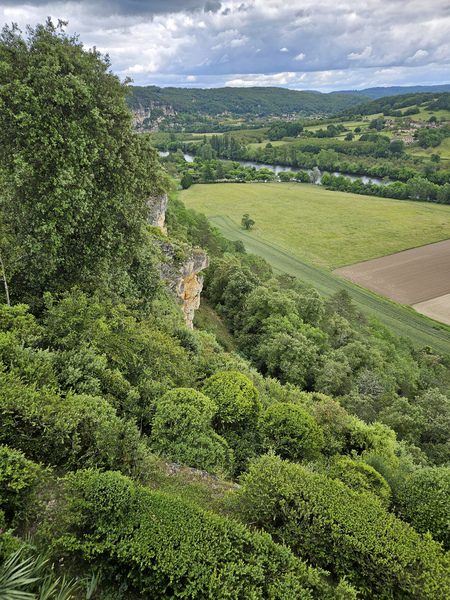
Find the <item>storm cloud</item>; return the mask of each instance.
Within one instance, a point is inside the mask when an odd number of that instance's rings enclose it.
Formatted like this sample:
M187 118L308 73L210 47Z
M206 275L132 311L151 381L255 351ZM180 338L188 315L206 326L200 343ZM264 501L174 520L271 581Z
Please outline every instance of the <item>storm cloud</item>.
M95 46L102 52L109 54L114 72L121 77L131 76L137 85L216 87L226 85L279 85L296 89L312 89L326 91L388 85L438 84L449 82L450 43L448 37L450 29L450 10L439 0L430 0L425 6L423 2L396 0L324 0L320 2L309 0L294 0L290 4L280 0L145 0L97 2L94 6L83 1L56 2L29 0L25 3L10 0L2 1L0 11L4 23L17 22L20 27L45 21L47 17L69 21L67 32L79 34L86 47Z

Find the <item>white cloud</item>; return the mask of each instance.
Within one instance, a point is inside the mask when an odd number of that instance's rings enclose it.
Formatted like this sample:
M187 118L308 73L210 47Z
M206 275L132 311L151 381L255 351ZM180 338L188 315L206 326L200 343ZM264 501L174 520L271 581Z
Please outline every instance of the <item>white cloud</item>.
M367 46L360 54L356 53L351 53L346 56L350 60L361 60L366 59L370 57L372 53L372 48L371 46Z
M450 12L442 0L428 0L426 6L418 0L411 0L407 3L389 0L320 0L291 0L140 0L102 0L89 4L81 0L1 0L0 17L4 23L17 22L24 31L26 24L43 23L49 14L69 21L68 34L78 33L87 48L95 46L103 53L109 53L113 71L121 77L132 75L136 85L182 85L188 83L198 86L217 86L238 81L245 85L279 85L323 90L360 88L381 85L450 82L450 46L448 32L450 28Z
M406 59L406 62L415 62L419 61L424 58L426 58L429 54L427 51L423 50L417 50L417 52L412 56Z
M292 84L301 79L298 73L292 72L282 72L284 73L264 74L259 74L237 75L235 79L226 80L225 85L231 87L242 87L265 86L285 86L289 84Z

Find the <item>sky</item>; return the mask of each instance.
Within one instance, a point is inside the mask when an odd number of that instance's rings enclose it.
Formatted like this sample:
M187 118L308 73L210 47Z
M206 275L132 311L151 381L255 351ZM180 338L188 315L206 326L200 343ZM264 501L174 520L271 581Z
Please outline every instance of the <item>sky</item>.
M14 0L0 0L0 16L3 24L17 23L21 29L45 22L47 17L68 21L67 34L78 34L86 49L94 46L101 52L109 55L113 72L121 78L131 77L135 85L174 86L178 87L275 86L299 90L336 91L395 85L433 85L450 83L450 0L251 0L29 0L25 2Z

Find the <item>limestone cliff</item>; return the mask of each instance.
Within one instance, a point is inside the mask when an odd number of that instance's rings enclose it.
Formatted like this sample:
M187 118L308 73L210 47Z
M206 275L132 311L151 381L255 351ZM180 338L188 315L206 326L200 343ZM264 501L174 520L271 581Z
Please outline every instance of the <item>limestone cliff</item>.
M184 244L174 244L169 241L155 240L161 250L164 259L159 268L161 276L168 282L169 288L178 298L181 304L181 308L185 316L188 327L192 329L195 310L200 307L200 295L203 285L203 277L198 273L209 266L209 260L205 252L195 248L191 248ZM168 201L167 194L150 196L146 201L150 209L148 220L149 224L157 227L167 236L167 230L164 224Z
M206 253L196 248L176 248L174 244L169 242L166 243L159 241L158 244L166 260L160 266L160 275L168 282L169 288L179 299L181 304L181 308L185 316L187 325L192 330L195 310L199 308L200 304L200 295L203 285L203 276L198 273L209 266L209 260Z
M138 128L144 125L148 126L151 121L152 126L149 130L157 130L159 122L168 116L174 116L177 114L172 106L161 105L157 102L151 101L149 105L145 109L142 105L137 109L132 110L133 116L131 123L132 127Z
M158 227L167 236L167 230L164 225L165 219L165 213L167 209L168 201L168 194L163 194L161 195L157 195L147 198L147 204L150 209L150 214L148 218L148 221L150 225Z

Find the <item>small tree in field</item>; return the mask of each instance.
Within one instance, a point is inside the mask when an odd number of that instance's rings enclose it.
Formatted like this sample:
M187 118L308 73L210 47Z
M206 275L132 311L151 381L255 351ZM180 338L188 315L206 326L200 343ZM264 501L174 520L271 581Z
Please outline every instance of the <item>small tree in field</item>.
M247 230L249 230L255 223L251 218L250 220L249 214L244 214L243 218L242 216L241 225Z

